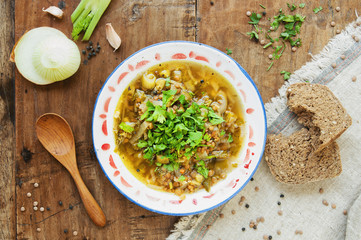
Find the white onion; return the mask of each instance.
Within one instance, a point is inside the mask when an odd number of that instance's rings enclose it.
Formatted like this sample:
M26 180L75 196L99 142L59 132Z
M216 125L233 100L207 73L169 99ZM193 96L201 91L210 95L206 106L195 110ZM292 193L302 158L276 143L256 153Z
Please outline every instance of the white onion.
M22 36L14 48L14 61L20 73L28 80L36 84L43 85L66 79L73 75L78 70L81 61L80 52L76 44L65 36L62 32L56 29L48 27L41 27L30 30Z

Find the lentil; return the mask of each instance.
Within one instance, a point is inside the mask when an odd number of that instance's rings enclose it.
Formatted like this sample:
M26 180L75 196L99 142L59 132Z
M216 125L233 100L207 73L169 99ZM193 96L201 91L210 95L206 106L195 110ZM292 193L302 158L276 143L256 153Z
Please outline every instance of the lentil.
M37 228L36 231L39 232L41 231L41 228Z
M280 235L281 235L281 231L279 230L277 230L277 234Z
M331 27L333 27L337 24L333 21L330 23Z
M246 14L247 16L251 16L252 13L249 11L247 11Z
M45 208L44 210L44 207L40 207L39 211L40 210L42 212L44 212Z
M242 203L245 199L244 195L243 197L242 195L240 201L242 201Z
M24 212L25 211L25 207L22 206L20 209L20 211Z
M35 206L34 208L33 206L34 211L37 211L38 209L39 208Z
M345 55L341 55L340 58L343 60L345 60L346 56Z
M265 221L264 217L261 217L260 221L263 223Z
M347 210L344 210L343 213L345 215L347 215Z
M292 52L296 52L297 51L297 47L292 47L291 51L292 49Z
M325 200L322 201L323 205L328 206L329 205L327 201Z
M339 6L335 8L335 9L338 13L341 9Z
M230 212L234 215L236 212L237 211L233 210Z
M336 68L337 67L336 63L332 63L331 67L332 65L332 68Z
M278 212L279 217L280 216L284 215L283 214L283 213L280 209Z
M78 232L77 231L73 231L73 235L76 236L78 235Z
M268 238L267 234L266 236L265 234L263 237L264 240L267 240Z
M357 79L356 76L353 76L352 79L353 82L356 82Z
M222 213L220 213L219 217L222 218L224 218L224 214Z
M32 195L29 191L27 194L27 198L28 196L30 198Z
M259 191L259 187L257 185L255 188L256 193L257 192Z
M320 188L319 191L320 195L321 194L324 192L323 188Z
M332 209L336 209L336 204L333 204L331 205Z

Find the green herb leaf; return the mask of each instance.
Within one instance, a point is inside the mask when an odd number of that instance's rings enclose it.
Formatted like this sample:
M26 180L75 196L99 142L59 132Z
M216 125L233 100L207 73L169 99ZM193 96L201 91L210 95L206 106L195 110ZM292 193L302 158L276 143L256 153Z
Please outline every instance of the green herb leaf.
M226 48L226 51L227 55L230 55L234 52L230 49Z
M265 49L272 45L272 42L267 43L266 46L265 44L263 48Z
M261 4L258 5L264 9L266 9L266 7Z
M280 71L281 75L285 75L283 76L284 78L284 80L288 80L290 77L291 73L287 71L281 71L281 73Z
M178 177L177 181L180 182L184 181L185 180L185 176L184 175L180 175L182 176Z
M250 39L256 38L254 39L259 39L258 33L254 31L250 32L247 32L247 35L250 35Z
M322 10L324 9L320 6L320 7L313 9L313 12L316 14Z
M203 137L204 140L206 141L210 141L211 139L210 135L206 133Z
M230 133L227 141L230 143L234 142L233 141L232 135Z
M224 119L220 116L212 111L209 111L208 113L208 117L210 122L212 125L216 125L220 124L224 122Z
M165 91L161 92L163 93L162 103L163 101L163 108L166 108L167 105L177 92L177 90L167 90L169 91Z
M132 133L134 130L135 129L124 122L123 122L119 124L119 128L124 131L128 133Z
M202 140L202 134L203 136L202 132L198 131L194 132L189 132L189 137L188 141L190 142L191 147L192 147L196 146L200 144Z
M169 77L165 79L167 80L166 81L165 86L168 87L170 86L170 77Z
M250 17L251 22L250 20L249 24L256 25L257 25L262 17L262 16L263 15L259 14L253 12Z
M220 134L220 136L222 136L226 133L225 132L223 129Z
M299 6L300 8L304 8L306 4L304 3L300 3Z
M147 146L148 146L148 145L147 141L143 140L139 140L137 145L139 149L140 148L143 148Z
M267 69L268 72L270 70L274 63L273 60Z
M297 8L295 4L290 5L288 2L287 5L291 11L293 11Z
M197 172L199 173L206 179L208 178L208 174L209 170L205 167L205 162L202 160L198 162L197 165Z
M153 114L148 118L147 119L148 122L153 122L151 121L157 122L164 123L166 119L166 114L167 112L161 107L157 105L154 110Z

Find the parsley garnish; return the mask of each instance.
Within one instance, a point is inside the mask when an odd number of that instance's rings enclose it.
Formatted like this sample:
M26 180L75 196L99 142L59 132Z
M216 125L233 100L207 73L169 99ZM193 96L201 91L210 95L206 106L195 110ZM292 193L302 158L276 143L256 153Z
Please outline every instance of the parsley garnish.
M164 109L165 109L169 101L170 102L173 98L174 96L177 92L177 90L170 90L166 91L163 91L163 97L162 99L163 105L162 105Z
M226 51L227 55L230 55L234 52L230 49L226 48Z
M222 136L226 133L225 132L223 129L220 134L220 136Z
M231 134L230 133L227 141L230 143L234 142L233 141L233 138Z
M209 111L208 113L208 117L211 124L213 125L217 125L222 123L223 121L224 123L224 119L212 111Z
M306 4L304 3L300 3L299 6L300 8L304 8Z
M290 5L288 2L287 5L291 11L293 11L297 8L295 4Z
M313 12L316 14L322 10L324 9L320 6L320 7L313 9Z
M259 38L258 33L257 32L253 30L254 31L248 32L247 31L247 35L250 35L250 39L253 39L254 38L258 40Z
M197 165L197 172L201 174L204 178L208 178L208 174L209 170L206 168L205 164L206 163L202 160L198 162Z
M250 17L251 22L250 20L249 24L256 25L257 25L262 17L262 16L263 15L259 14L253 12Z
M281 73L282 76L283 74L284 80L288 80L290 77L290 75L291 73L287 71L283 71L279 72Z
M181 182L185 180L185 176L184 175L180 175L182 176L178 177L177 181Z
M123 122L119 124L119 128L124 131L128 133L132 133L134 130L134 128L128 125L124 122Z
M170 78L169 77L167 78L166 79L165 87L169 87L170 85Z

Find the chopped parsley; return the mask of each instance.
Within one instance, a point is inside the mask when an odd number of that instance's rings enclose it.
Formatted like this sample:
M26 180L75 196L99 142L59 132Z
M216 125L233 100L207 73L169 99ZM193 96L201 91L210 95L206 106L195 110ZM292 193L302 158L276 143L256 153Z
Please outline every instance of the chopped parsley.
M205 164L206 163L202 160L198 162L196 166L197 172L203 176L204 178L208 178L208 174L209 170L206 168Z
M185 180L186 179L184 175L180 175L182 176L178 177L177 181L181 182Z
M225 132L223 129L220 134L220 136L222 136L226 133Z
M169 77L167 78L166 79L165 87L169 87L170 85L170 78Z
M288 3L287 4L288 8L292 11L293 11L298 7L294 4L292 4L292 5Z
M258 25L259 22L262 17L262 16L263 15L259 14L253 12L250 17L250 20L252 20L248 23L254 25Z
M231 134L230 133L227 141L230 143L234 142L233 141L233 138Z
M282 76L283 74L284 80L288 80L290 77L291 73L287 71L282 71L280 72Z
M320 6L320 7L313 9L313 12L316 14L322 10L324 9Z
M260 4L258 5L264 9L266 9L266 7L264 5Z
M298 5L300 6L298 7L303 9L304 8L306 4L305 3L301 3Z
M134 130L135 129L124 122L123 122L119 124L119 128L124 131L128 133L132 133Z
M247 35L251 36L250 37L250 39L254 39L253 38L257 40L259 39L258 33L257 32L253 30L254 31L248 32L247 31Z
M226 48L226 51L227 55L230 55L234 52L230 49Z

